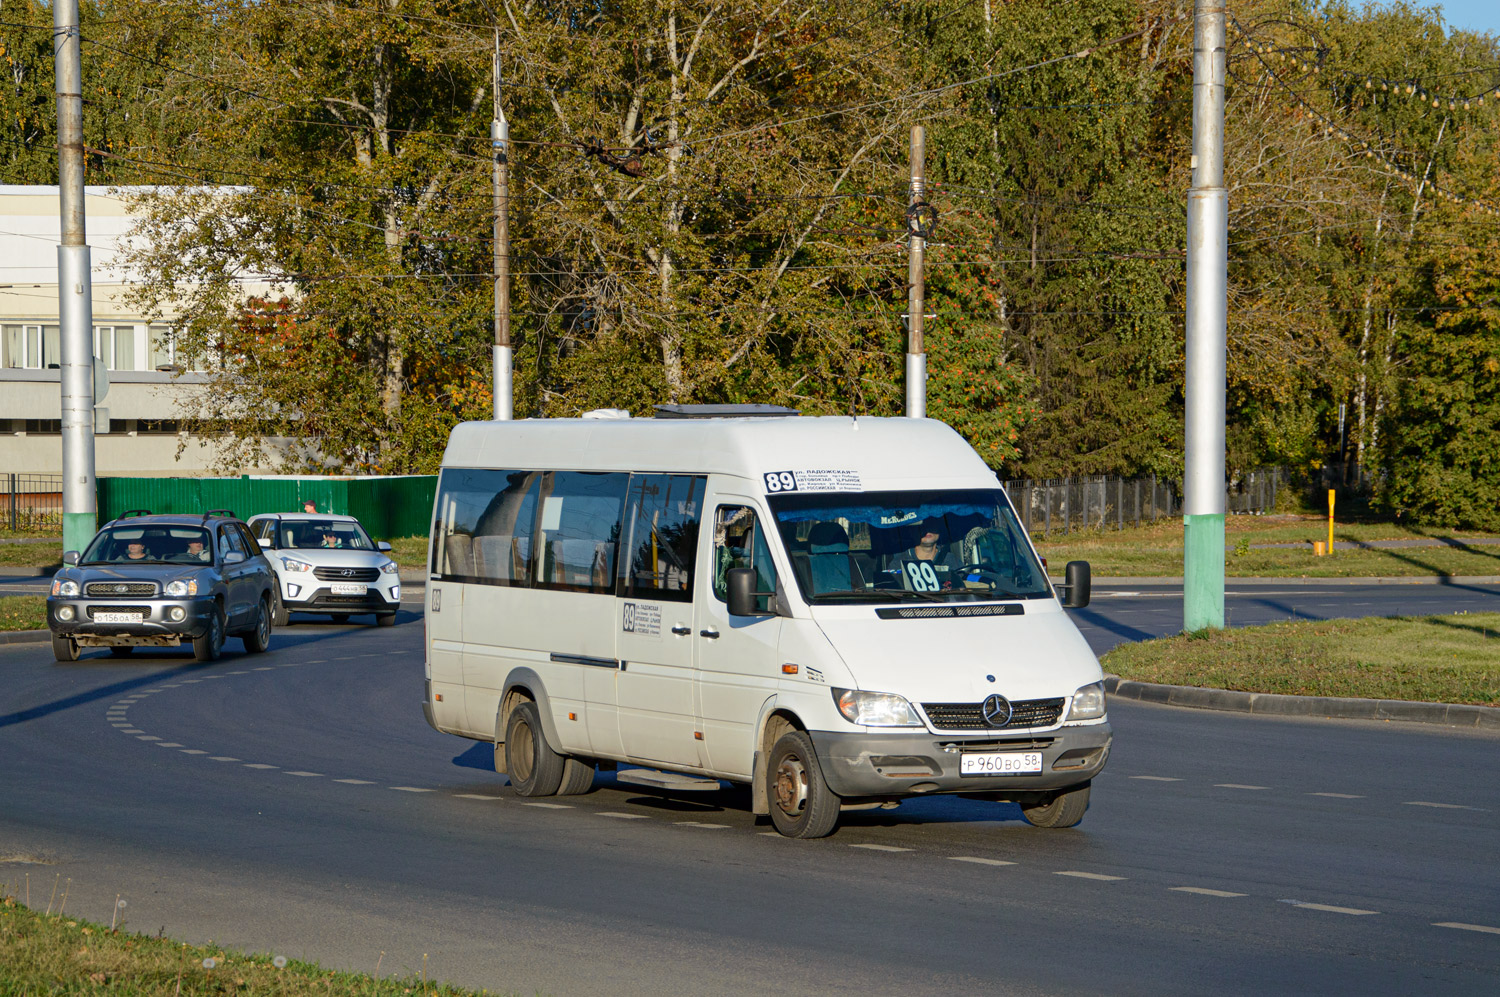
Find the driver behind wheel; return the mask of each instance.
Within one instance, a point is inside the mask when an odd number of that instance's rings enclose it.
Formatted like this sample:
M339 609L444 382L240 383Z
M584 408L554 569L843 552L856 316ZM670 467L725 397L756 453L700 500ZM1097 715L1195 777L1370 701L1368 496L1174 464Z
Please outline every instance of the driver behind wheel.
M934 591L951 589L962 575L962 565L946 541L946 528L941 518L927 518L918 528L918 539L912 548L894 557L890 565L901 571L903 588L916 591Z

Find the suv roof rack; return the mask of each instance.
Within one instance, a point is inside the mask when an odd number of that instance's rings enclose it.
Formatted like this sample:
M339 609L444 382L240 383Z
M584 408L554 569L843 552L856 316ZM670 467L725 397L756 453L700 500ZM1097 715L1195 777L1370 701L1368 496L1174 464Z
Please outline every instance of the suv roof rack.
M211 518L222 517L233 518L237 518L232 510L224 509L211 509L204 513L203 520L206 521Z
M125 511L117 519L125 519L153 515L150 509L133 509Z
M656 419L689 419L755 417L779 417L800 416L799 410L777 405L763 404L667 404L654 406Z

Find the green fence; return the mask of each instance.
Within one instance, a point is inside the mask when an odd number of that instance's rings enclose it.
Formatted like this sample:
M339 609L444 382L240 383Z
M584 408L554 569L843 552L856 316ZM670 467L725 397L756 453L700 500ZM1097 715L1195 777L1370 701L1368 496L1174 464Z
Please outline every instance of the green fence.
M201 513L211 509L228 509L244 520L261 513L302 511L304 501L313 500L318 511L355 516L374 537L381 539L428 534L437 476L415 476L348 477L138 478L109 477L98 479L98 517L101 525L131 509L147 509L156 513Z

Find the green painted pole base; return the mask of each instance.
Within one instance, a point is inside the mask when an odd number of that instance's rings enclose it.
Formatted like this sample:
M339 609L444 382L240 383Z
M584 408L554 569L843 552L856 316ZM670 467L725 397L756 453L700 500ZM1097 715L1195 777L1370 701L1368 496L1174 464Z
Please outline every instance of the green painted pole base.
M1184 515L1184 630L1190 632L1207 628L1220 629L1224 628L1225 559L1225 515L1221 514Z
M63 550L82 552L97 531L97 515L94 511L83 513L63 513Z

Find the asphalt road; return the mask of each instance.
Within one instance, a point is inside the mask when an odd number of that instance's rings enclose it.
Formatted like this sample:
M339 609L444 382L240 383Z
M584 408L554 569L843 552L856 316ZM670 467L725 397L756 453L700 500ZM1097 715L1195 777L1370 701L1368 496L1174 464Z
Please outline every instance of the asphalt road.
M541 801L519 799L489 767L489 747L432 732L421 719L421 621L405 613L394 630L302 624L276 631L271 651L198 666L184 653L55 664L45 645L0 645L0 879L44 909L54 885L70 911L107 923L118 895L129 929L317 960L329 967L427 975L474 987L555 994L856 993L1494 993L1500 990L1500 737L1414 725L1292 721L1112 702L1117 746L1080 828L1053 832L1026 826L1015 807L944 797L906 803L896 810L851 813L829 840L787 841L750 816L744 791L663 796L600 777L590 795ZM1096 602L1089 627L1149 629L1159 607L1148 597L1109 596Z

